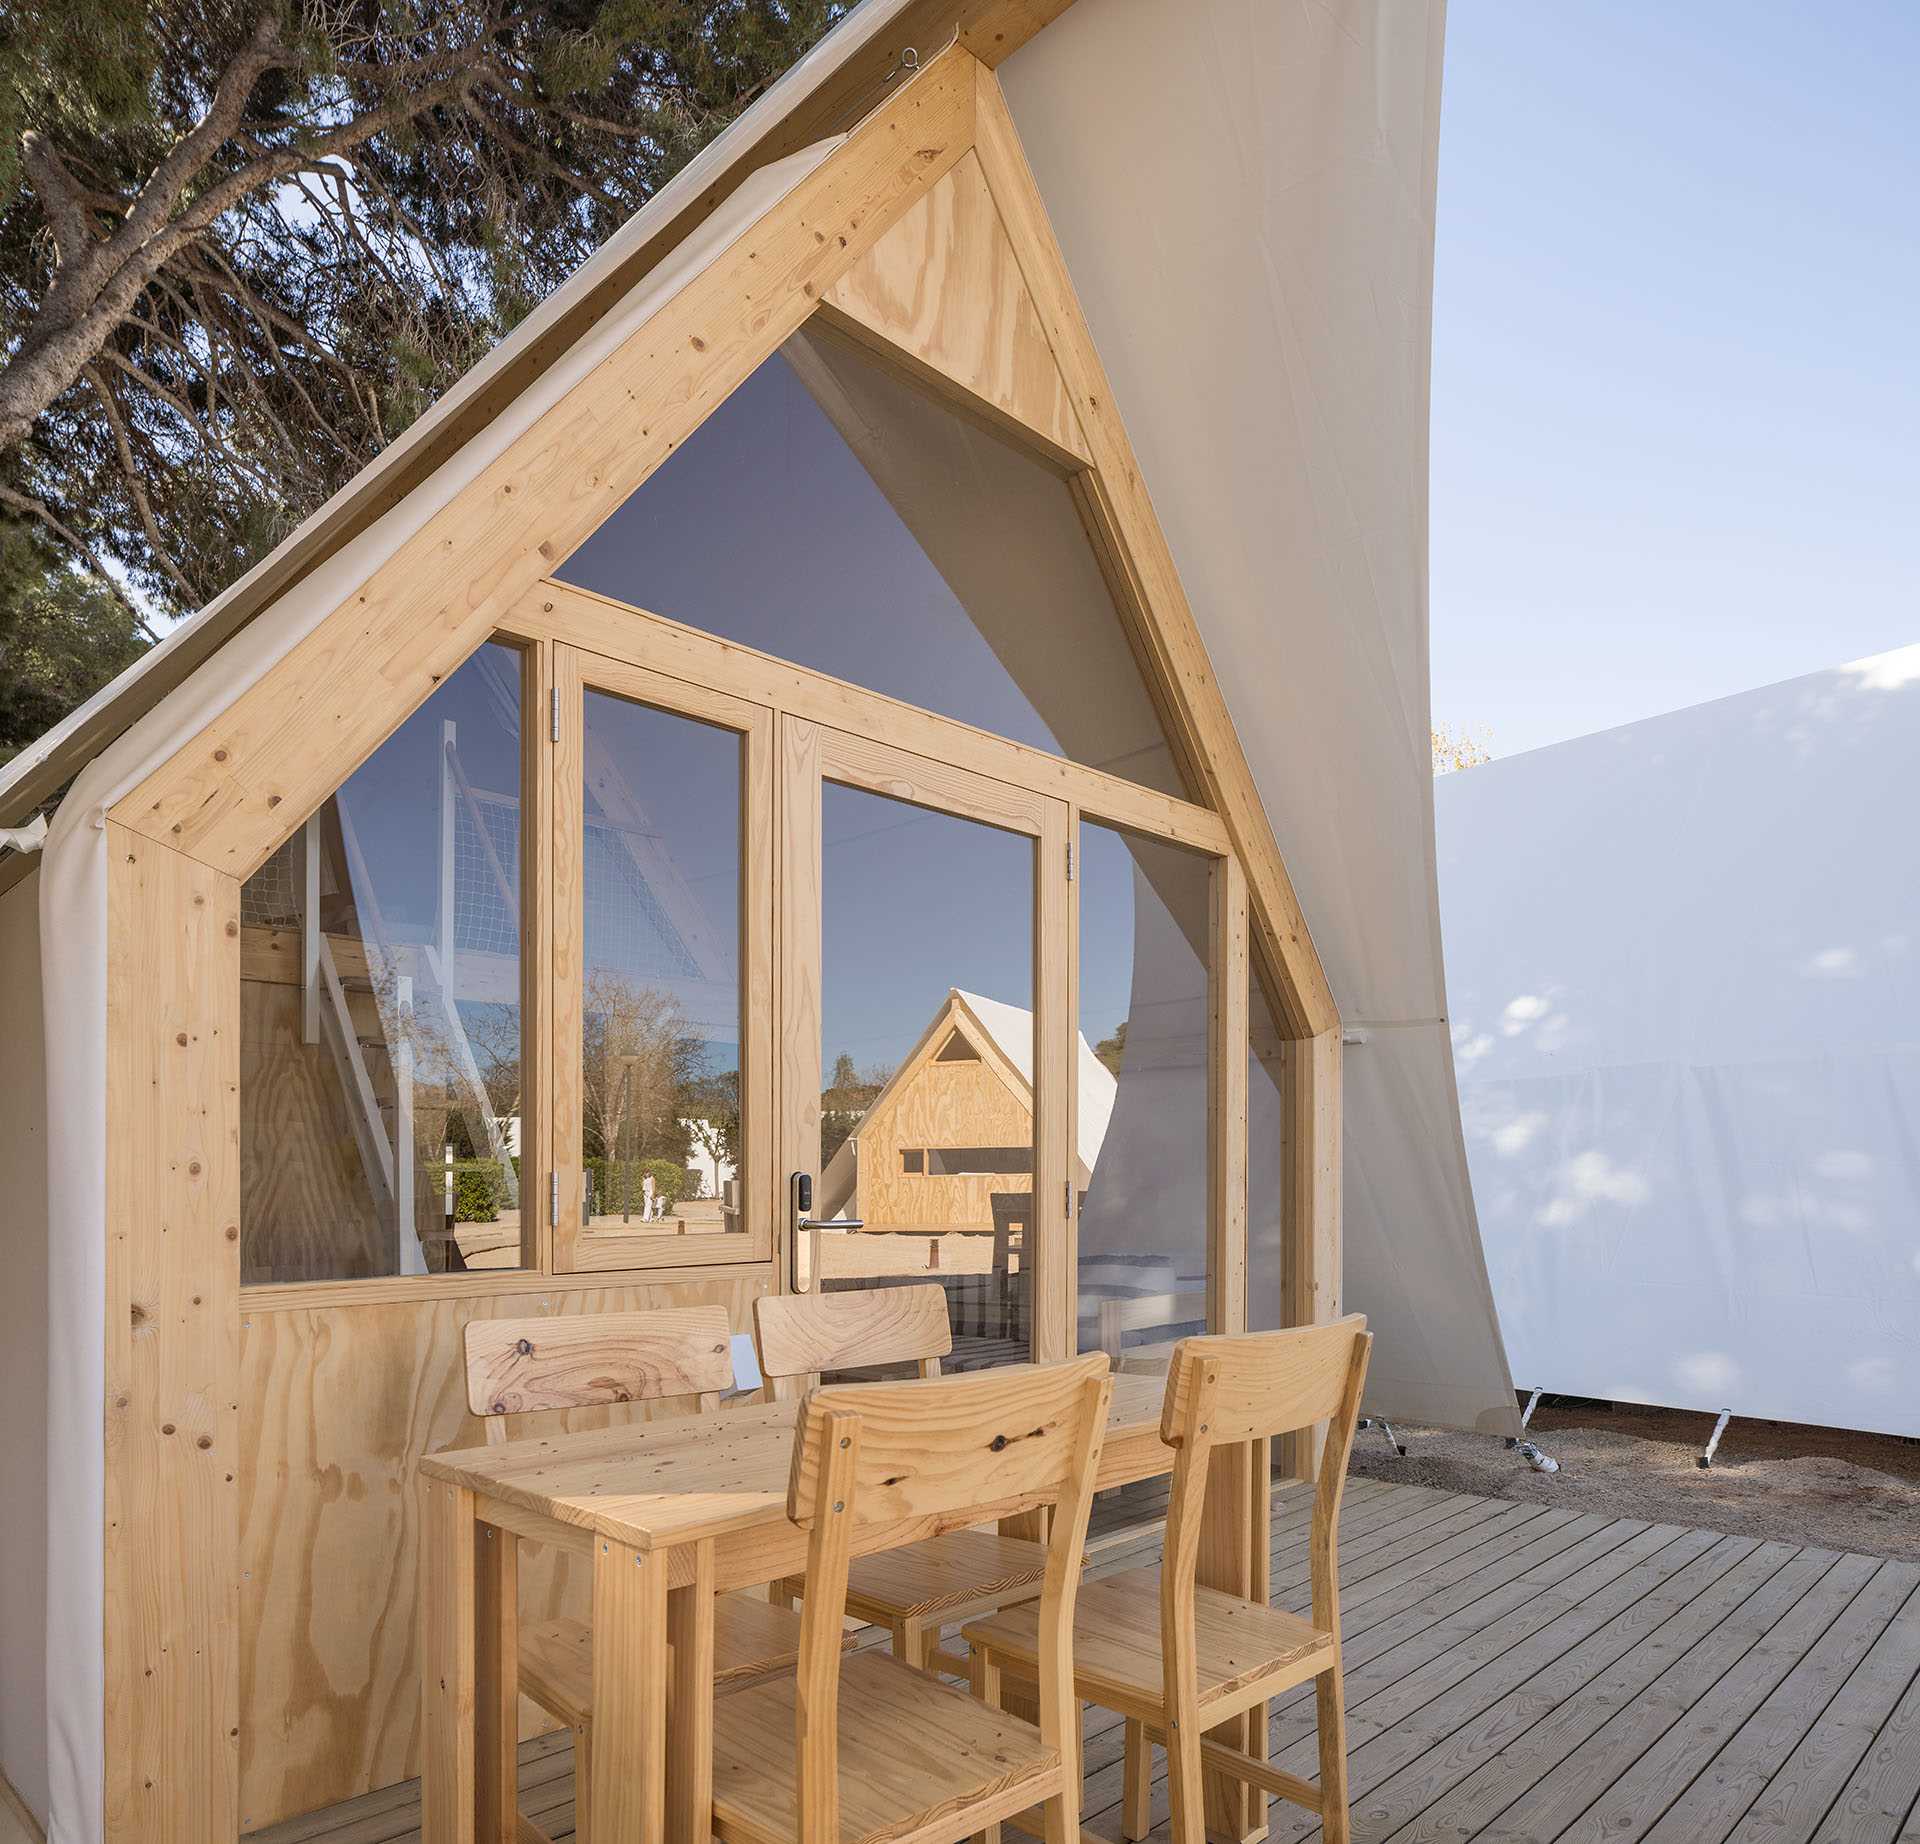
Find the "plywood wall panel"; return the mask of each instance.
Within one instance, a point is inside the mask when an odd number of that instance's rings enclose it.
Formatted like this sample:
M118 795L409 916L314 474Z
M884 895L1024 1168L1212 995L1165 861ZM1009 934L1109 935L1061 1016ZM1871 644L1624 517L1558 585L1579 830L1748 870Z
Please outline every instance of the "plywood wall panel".
M485 1431L463 1406L462 1335L467 1318L722 1303L736 1329L746 1330L752 1298L769 1286L763 1269L756 1275L674 1284L305 1310L262 1310L242 1313L240 1590L241 1820L246 1830L408 1778L417 1772L416 1499L412 1468L425 1451L483 1444ZM530 1614L584 1606L585 1580L570 1580L566 1556L530 1551L523 1572L523 1605ZM514 1432L603 1425L612 1417L639 1418L645 1409L625 1408L525 1419Z

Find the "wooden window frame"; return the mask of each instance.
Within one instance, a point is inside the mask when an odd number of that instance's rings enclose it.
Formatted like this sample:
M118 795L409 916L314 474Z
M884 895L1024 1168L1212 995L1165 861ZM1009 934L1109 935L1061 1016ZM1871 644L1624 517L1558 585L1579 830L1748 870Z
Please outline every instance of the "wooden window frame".
M678 680L629 661L565 644L554 647L559 738L553 744L552 877L554 1009L549 1094L557 1191L547 1271L570 1276L761 1266L772 1257L773 984L774 811L773 713L764 706L722 691ZM690 1238L655 1234L598 1237L587 1247L581 1218L585 1186L580 1150L583 1126L584 866L578 847L584 830L585 694L589 689L733 732L741 738L739 1006L742 1137L739 1187L747 1226L743 1235Z

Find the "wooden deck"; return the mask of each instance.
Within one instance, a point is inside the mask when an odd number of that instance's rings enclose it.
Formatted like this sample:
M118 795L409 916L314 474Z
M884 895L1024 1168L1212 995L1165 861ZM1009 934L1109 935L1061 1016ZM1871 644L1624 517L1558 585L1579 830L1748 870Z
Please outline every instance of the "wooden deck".
M1638 1844L1920 1844L1920 1566L1601 1515L1354 1479L1343 1510L1341 1553L1355 1838L1366 1844ZM410 1844L418 1837L416 1791L409 1784L255 1834L262 1844ZM1117 1718L1089 1712L1085 1821L1103 1839L1120 1839L1121 1733ZM557 1838L571 1838L571 1753L552 1739L523 1750L522 1806ZM1098 1511L1096 1569L1135 1565L1159 1540L1126 1528L1152 1516L1162 1483L1116 1495ZM1290 1486L1275 1490L1274 1601L1305 1610L1307 1494ZM1280 1764L1309 1777L1315 1772L1310 1689L1274 1705L1271 1749ZM1269 1816L1276 1841L1318 1837L1311 1815L1275 1802ZM1166 1839L1165 1762L1156 1754L1154 1839Z

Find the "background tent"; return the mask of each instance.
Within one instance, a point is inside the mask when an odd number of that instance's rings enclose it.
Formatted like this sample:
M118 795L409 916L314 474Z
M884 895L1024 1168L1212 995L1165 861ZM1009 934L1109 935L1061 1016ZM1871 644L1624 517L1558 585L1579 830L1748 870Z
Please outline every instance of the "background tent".
M1439 783L1440 865L1462 1105L1488 1259L1519 1383L1562 1392L1920 1436L1920 859L1908 806L1920 778L1920 646L1449 775Z

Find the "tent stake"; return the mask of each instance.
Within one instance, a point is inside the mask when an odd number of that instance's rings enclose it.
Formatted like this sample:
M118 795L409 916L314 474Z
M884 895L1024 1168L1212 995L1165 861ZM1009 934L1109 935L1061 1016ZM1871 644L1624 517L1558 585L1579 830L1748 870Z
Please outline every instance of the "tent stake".
M1706 1470L1711 1468L1714 1455L1730 1419L1730 1411L1723 1411L1719 1414L1704 1451L1695 1464L1701 1469Z

